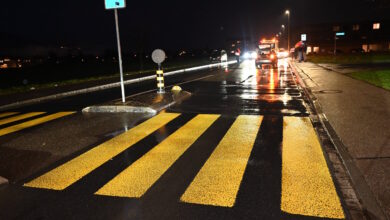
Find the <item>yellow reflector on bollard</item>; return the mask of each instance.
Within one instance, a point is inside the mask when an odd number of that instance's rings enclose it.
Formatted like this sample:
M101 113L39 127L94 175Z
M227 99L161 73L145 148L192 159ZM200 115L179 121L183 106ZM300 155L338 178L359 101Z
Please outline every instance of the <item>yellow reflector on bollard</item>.
M157 78L157 85L158 91L156 92L161 93L165 93L164 88L165 85L164 84L163 70L157 70L156 73L157 73L156 76L157 74L156 80Z

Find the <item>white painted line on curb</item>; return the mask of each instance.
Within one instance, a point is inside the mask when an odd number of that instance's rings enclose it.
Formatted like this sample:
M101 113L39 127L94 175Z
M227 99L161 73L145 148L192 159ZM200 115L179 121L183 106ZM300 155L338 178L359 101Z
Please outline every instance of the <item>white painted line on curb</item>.
M3 111L9 109L37 103L62 98L98 91L118 87L120 86L120 82L116 82L118 83L114 83L98 86L77 90L56 94L38 98L27 100L17 102L1 106L0 107L0 111ZM231 61L224 63L219 63L206 65L195 67L179 70L168 72L163 75L167 76L173 75L190 72L203 69L222 66L229 65L237 63L237 61ZM144 77L128 80L123 83L127 85L145 81L154 79L157 77L154 75L150 76Z

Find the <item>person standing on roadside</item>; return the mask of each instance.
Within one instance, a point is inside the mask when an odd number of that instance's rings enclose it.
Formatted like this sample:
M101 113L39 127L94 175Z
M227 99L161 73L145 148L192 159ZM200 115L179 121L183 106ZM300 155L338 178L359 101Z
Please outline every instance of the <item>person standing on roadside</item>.
M237 48L235 52L236 60L237 60L237 64L239 64L240 60L240 56L241 52L240 48Z
M300 62L305 61L305 53L307 49L307 48L306 44L303 40L302 43L300 47L299 46L299 50L298 61Z
M304 62L306 62L306 58L307 46L306 42L303 42L302 60Z
M297 58L297 48L291 48L290 50L291 58L294 60L298 59Z
M302 41L301 42L300 40L299 45L297 49L298 51L297 58L298 62L302 62L303 60L304 43L303 41Z

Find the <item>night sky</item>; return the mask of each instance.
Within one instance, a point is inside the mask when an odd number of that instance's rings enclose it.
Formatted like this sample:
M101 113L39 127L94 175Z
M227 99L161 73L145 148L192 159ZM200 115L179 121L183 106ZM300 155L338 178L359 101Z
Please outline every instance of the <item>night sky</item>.
M205 48L218 47L229 39L246 37L251 38L257 38L277 33L280 29L280 25L287 22L287 18L284 14L284 10L288 8L292 13L291 17L292 27L325 22L389 19L389 0L245 0L207 1L201 0L193 1L189 0L145 1L135 1L127 0L127 8L119 11L119 15L122 43L125 50L136 50L142 47L147 49L156 47L172 49L189 48ZM65 0L13 1L9 0L1 2L0 13L0 32L2 36L0 44L0 48L21 46L31 44L50 46L63 45L73 47L79 47L85 50L96 51L115 47L115 31L113 11L105 11L104 6L104 0Z

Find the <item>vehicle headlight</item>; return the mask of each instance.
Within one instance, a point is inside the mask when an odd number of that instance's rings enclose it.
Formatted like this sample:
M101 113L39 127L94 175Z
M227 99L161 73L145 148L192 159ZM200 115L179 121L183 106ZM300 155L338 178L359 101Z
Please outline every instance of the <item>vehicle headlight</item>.
M256 59L257 57L257 53L256 52L252 52L251 54L251 58Z
M250 58L250 55L247 51L244 55L245 60L246 59Z

